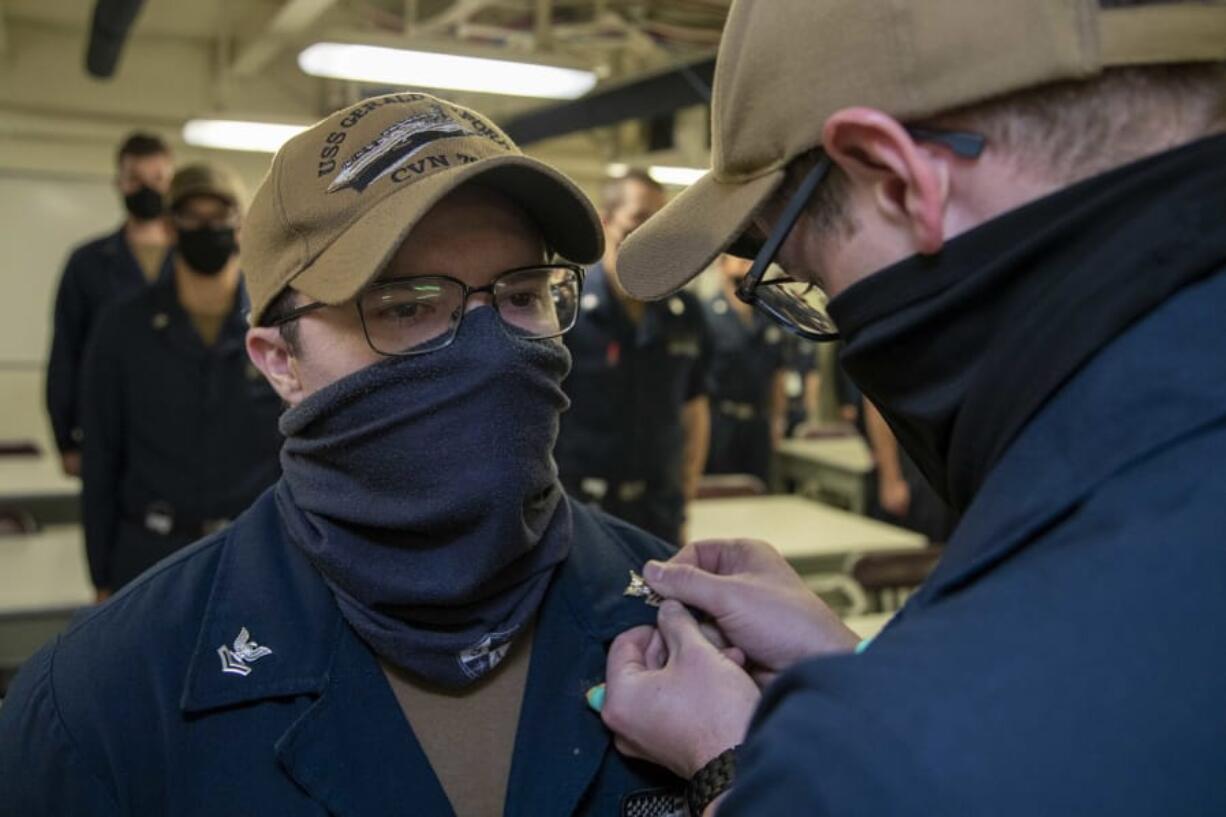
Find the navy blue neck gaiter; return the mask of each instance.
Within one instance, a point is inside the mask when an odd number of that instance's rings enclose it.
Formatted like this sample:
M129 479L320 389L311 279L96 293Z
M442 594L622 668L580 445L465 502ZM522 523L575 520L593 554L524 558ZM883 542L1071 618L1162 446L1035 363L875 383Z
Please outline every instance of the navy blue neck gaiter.
M569 352L558 342L511 338L491 307L469 312L453 345L429 354L380 362L326 387L284 413L281 419L283 476L275 495L288 534L328 582L348 623L381 658L424 679L452 688L466 687L497 666L515 636L537 611L556 567L566 558L572 535L570 508L559 484L552 454L561 413L569 405L560 385L570 366Z
M866 278L830 301L828 309L847 341L840 359L844 369L880 411L929 482L959 515L966 511L986 478L1031 419L1099 351L1185 286L1221 271L1226 257L1226 233L1221 227L1226 207L1226 136L1215 136L1113 170L1018 208L951 240L938 256L915 256Z

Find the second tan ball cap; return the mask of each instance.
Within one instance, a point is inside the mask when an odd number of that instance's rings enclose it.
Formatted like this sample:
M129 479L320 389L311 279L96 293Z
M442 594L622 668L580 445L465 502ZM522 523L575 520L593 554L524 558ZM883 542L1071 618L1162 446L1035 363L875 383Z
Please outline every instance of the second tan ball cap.
M335 305L351 299L379 274L414 225L445 195L470 181L497 190L519 205L536 222L551 250L576 263L593 263L603 254L603 231L591 202L571 180L546 164L523 155L509 138L480 114L426 94L404 93L373 98L335 113L287 142L278 152L249 209L240 250L242 267L251 301L250 323L258 325L269 303L289 285L316 301Z
M179 168L175 173L165 200L172 211L187 199L196 196L208 196L216 198L237 209L241 212L246 204L246 189L237 175L227 167L210 163L195 163Z
M619 251L618 279L630 294L644 300L659 299L684 286L744 232L753 214L778 189L789 161L821 144L825 120L841 108L864 105L910 121L1045 83L1093 78L1107 67L1226 60L1226 1L1200 0L1103 9L1097 0L734 0L717 55L712 104L712 170L631 235Z

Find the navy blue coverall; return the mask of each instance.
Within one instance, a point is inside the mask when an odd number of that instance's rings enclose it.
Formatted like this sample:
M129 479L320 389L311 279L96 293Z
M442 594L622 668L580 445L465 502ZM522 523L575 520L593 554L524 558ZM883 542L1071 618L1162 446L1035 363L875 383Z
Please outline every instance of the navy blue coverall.
M116 232L88 242L76 248L71 254L61 277L55 304L53 335L46 380L46 401L56 445L61 452L80 450L83 433L80 410L82 371L88 341L97 319L103 309L116 300L139 290L146 285L145 275L127 243L122 227ZM167 253L158 280L168 279L172 269L171 253Z
M117 589L154 563L238 515L278 477L281 439L277 426L282 401L248 359L244 341L247 326L238 296L216 342L207 347L178 300L172 276L113 305L98 321L86 363L84 388L83 519L92 580L98 588Z
M564 485L572 495L676 544L684 521L683 462L686 440L681 411L689 401L707 395L710 341L700 302L689 293L681 292L666 300L647 304L641 320L635 325L611 291L602 266L598 264L587 273L577 326L563 338L573 357L573 368L563 385L572 405L563 415L555 455Z

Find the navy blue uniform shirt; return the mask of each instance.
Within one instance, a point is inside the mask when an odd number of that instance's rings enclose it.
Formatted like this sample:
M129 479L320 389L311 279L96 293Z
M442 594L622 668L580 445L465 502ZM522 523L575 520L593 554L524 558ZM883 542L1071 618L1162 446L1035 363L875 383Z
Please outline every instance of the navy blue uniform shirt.
M281 439L277 425L282 402L247 357L244 340L247 327L238 298L215 343L207 347L177 299L173 275L110 307L98 321L86 363L84 382L83 516L91 576L96 586L115 589L173 551L199 538L207 527L235 517L278 478Z
M345 622L324 580L286 536L270 491L229 528L163 562L40 651L19 673L0 712L0 817L275 815L279 817L446 817L453 812L374 655ZM630 570L668 554L663 543L595 511L575 505L573 547L554 577L539 611L507 792L507 817L559 817L619 814L626 794L682 785L665 770L619 756L599 716L586 707L585 691L604 678L606 646L621 630L654 621L655 609L623 594Z
M723 400L751 405L763 415L769 410L775 375L791 360L789 336L770 319L756 310L750 311L750 323L746 323L722 293L703 305L712 340L711 372L710 379L712 403Z
M776 377L785 367L788 357L789 340L775 323L756 310L750 311L748 324L722 293L703 305L712 338L711 376L711 440L706 470L710 473L745 473L757 476L765 482L769 477L772 448L770 415Z
M1225 271L1179 293L1104 348L1035 416L987 478L926 585L862 655L812 660L792 669L769 688L756 716L733 791L720 810L720 817L748 815L1111 815L1226 815L1226 502L1222 477L1226 454L1226 282Z
M82 429L80 411L82 367L90 334L101 311L112 302L145 286L146 277L127 243L122 228L116 232L81 245L72 252L61 277L55 304L53 335L46 380L46 400L56 444L60 451L75 451L81 448ZM172 268L171 253L166 254L158 280L168 280Z
M555 455L563 482L574 496L599 503L604 509L670 541L676 541L683 519L682 467L686 436L681 420L684 404L707 394L710 340L700 303L690 293L681 292L665 300L647 304L640 323L634 325L610 289L603 267L598 264L587 273L577 326L563 338L573 357L573 369L563 385L572 405L563 415Z
M785 345L783 365L788 374L787 395L787 435L791 435L800 424L818 419L809 417L809 408L806 404L805 391L805 381L810 374L821 374L818 358L819 344L791 335Z

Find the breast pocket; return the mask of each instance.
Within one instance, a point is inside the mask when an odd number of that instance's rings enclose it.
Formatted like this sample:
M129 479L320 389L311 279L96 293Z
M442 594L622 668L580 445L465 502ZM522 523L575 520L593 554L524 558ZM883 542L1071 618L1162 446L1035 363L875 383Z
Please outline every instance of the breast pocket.
M635 761L628 761L614 754L612 762L607 763L576 813L585 817L603 817L615 815L619 817L686 817L688 812L685 800L685 783L659 767Z
M651 363L648 367L648 379L652 380L651 387L653 393L667 398L673 405L680 406L686 401L695 367L699 364L701 352L701 340L696 336L685 335L667 338L651 357Z

